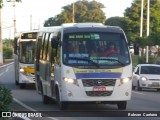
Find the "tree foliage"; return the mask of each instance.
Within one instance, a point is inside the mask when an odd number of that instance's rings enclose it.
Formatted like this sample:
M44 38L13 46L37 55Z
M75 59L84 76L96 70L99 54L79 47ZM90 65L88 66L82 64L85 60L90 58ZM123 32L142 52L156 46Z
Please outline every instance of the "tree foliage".
M149 44L147 45L156 44L160 44L160 34L159 36L160 28L160 1L158 0L150 0L150 26L149 30L150 32L149 36L146 35L147 31L147 0L144 0L143 18L143 36L142 38L138 37L140 36L140 27L141 9L141 1L139 0L134 0L131 6L125 10L123 24L125 25L124 27L125 31L127 34L128 39L133 41L137 41L144 45Z
M104 8L104 5L98 2L94 1L90 1L90 2L86 0L81 0L83 1L78 1L74 3L74 22L97 22L104 23L105 19L106 19L105 14L102 10L101 8ZM54 17L52 17L45 21L44 26L52 26L61 25L63 23L72 23L73 21L73 4L69 5L63 7L63 11L61 13Z
M4 7L3 6L3 0L0 0L0 8ZM23 0L14 0L17 2L21 2ZM12 0L7 0L10 1Z
M118 27L124 28L123 21L124 17L110 17L112 18L108 18L105 22L105 25L116 26L120 26Z
M1 85L0 86L0 111L5 111L6 112L11 110L11 106L12 100L13 99L11 93L11 91L10 90L6 88Z

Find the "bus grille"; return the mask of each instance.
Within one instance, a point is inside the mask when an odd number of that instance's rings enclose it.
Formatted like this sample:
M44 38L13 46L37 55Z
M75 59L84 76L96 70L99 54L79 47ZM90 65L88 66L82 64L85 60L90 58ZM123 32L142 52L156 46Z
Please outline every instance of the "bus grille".
M110 96L111 95L113 91L86 91L87 96Z
M85 87L98 86L115 86L116 80L117 79L83 79L82 82L84 86Z
M114 88L116 81L116 79L82 79L83 86L86 87L101 86L113 86ZM110 96L111 95L113 91L85 91L88 97L89 96Z

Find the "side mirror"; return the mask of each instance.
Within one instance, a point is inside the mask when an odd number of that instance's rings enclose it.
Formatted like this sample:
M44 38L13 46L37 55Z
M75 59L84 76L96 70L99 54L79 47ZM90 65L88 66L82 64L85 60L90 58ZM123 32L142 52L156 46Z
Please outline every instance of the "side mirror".
M139 54L139 44L138 43L134 43L134 54L137 55Z
M56 37L52 37L51 40L51 44L52 48L57 48L59 43L58 38Z

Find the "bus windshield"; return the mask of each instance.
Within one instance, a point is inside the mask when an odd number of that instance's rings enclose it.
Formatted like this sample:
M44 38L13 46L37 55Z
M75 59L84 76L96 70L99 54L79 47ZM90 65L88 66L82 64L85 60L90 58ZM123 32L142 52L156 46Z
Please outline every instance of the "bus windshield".
M35 42L31 41L27 41L23 42L20 42L19 47L20 51L19 49L20 54L19 52L20 56L19 58L21 63L32 64L34 63L34 53L35 49L34 51Z
M108 68L108 66L112 67L113 66L124 66L130 64L130 59L128 47L126 41L124 34L120 33L102 32L87 32L89 33L83 32L74 33L68 33L64 34L63 42L62 47L63 59L63 63L66 65L78 67L79 66L84 66L90 68L91 66L95 66L101 68Z

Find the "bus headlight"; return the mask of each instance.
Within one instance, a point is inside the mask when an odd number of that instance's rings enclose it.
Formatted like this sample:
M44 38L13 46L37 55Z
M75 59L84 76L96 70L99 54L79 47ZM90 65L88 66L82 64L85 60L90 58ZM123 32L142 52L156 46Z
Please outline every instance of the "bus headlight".
M148 79L145 77L141 77L140 80L145 81Z
M22 68L21 67L19 71L21 72L24 72L24 69Z
M63 80L67 83L69 83L74 84L78 86L78 83L76 79L68 78L64 77Z
M124 84L130 81L131 79L132 81L132 77L127 77L125 78L121 78L120 81L120 85Z

